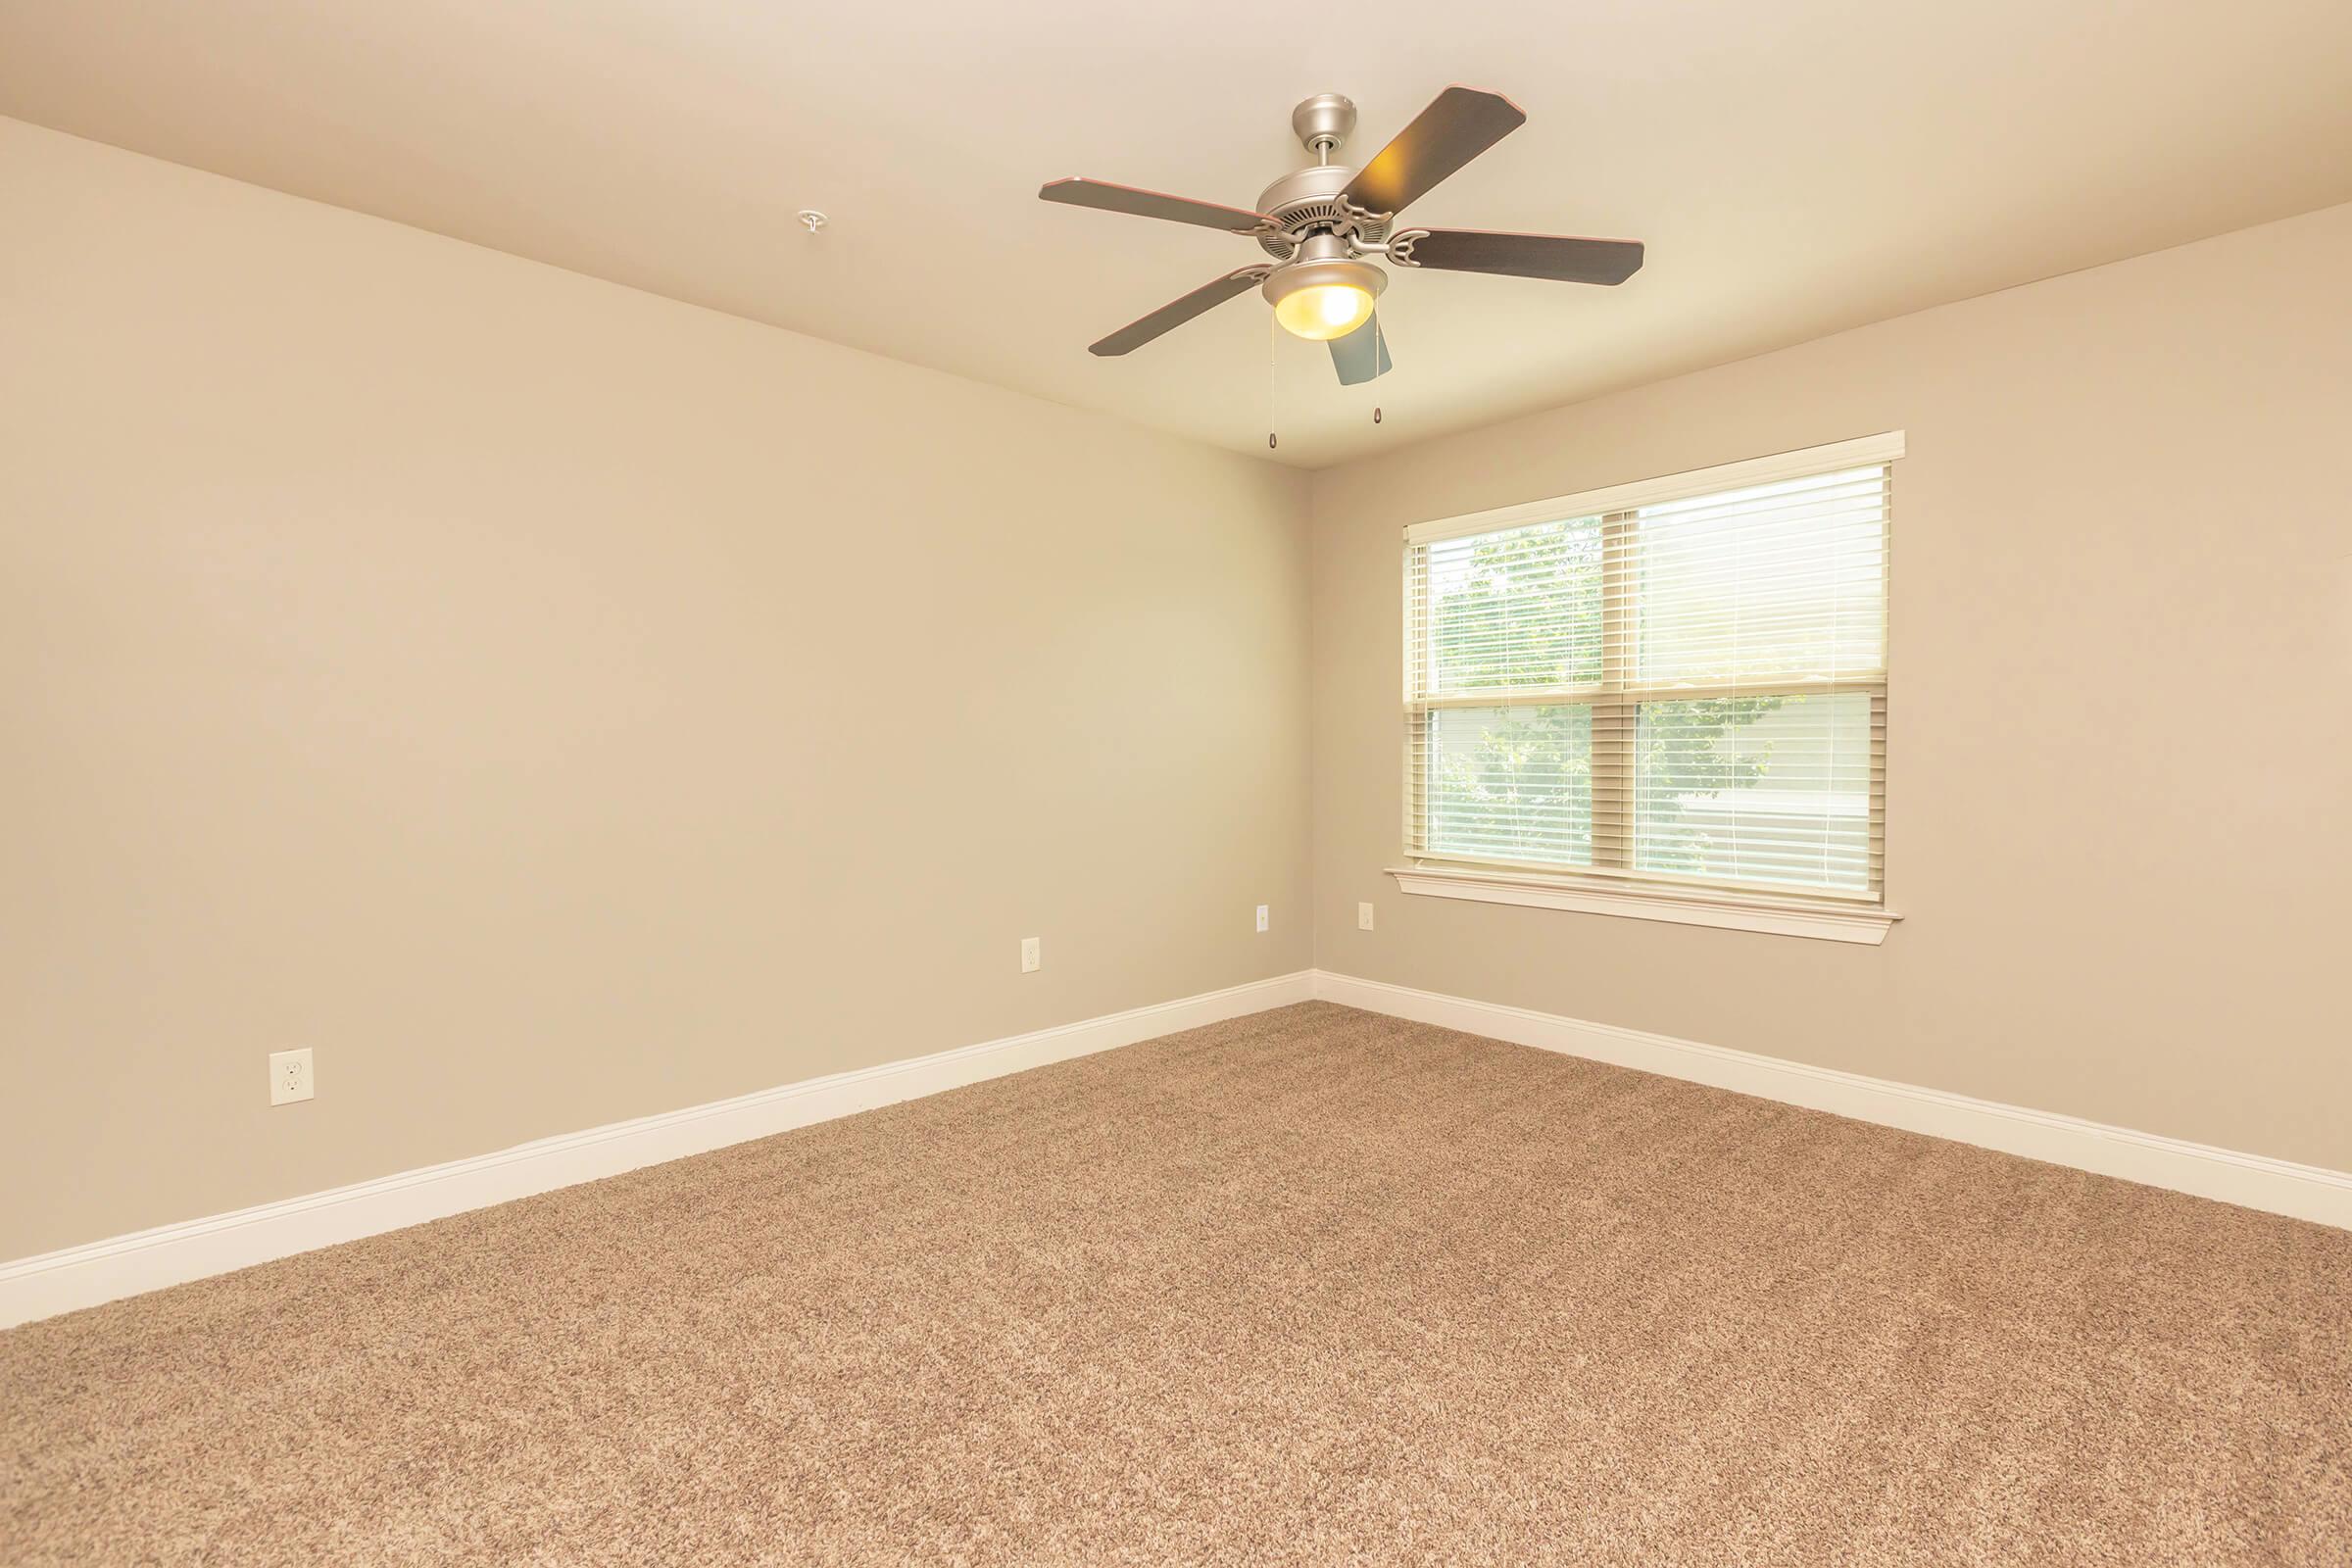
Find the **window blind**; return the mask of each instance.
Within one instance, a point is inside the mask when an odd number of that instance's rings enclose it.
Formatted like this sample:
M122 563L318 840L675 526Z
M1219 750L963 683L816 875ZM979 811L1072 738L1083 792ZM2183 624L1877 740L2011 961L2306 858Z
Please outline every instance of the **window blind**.
M1422 858L1877 903L1883 883L1887 542L1891 466L1902 443L1895 434L1408 529L1405 559L1406 848Z

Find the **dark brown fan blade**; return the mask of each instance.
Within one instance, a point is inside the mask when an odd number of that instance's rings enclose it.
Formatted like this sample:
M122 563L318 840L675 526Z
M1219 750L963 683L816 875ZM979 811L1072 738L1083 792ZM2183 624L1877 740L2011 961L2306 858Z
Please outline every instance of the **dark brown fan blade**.
M1345 385L1362 384L1394 368L1376 315L1352 332L1329 341L1329 348L1340 382Z
M1046 201L1178 221L1239 233L1249 233L1275 226L1271 219L1258 213L1087 178L1065 178L1043 185L1038 195Z
M1642 268L1644 252L1641 241L1472 230L1435 229L1413 235L1399 247L1412 267L1520 276L1605 285L1620 284Z
M1421 114L1356 173L1344 194L1355 206L1376 213L1396 214L1526 122L1524 112L1502 95L1453 84L1441 93Z
M1259 285L1269 269L1252 266L1225 275L1171 302L1090 346L1089 352L1100 357L1114 357L1128 353L1225 301Z

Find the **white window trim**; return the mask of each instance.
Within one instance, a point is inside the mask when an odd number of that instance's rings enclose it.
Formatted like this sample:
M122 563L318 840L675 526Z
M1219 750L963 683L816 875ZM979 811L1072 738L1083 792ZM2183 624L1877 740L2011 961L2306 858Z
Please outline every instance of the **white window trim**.
M1597 879L1541 872L1474 869L1462 866L1427 863L1387 867L1403 893L1869 945L1883 945L1890 925L1902 917L1880 905L1776 897L1734 890Z
M1404 543L1414 545L1501 530L1523 524L1629 511L1708 494L1899 460L1905 456L1905 433L1898 430L1680 473L1409 525L1403 530Z
M1901 918L1877 898L1868 902L1605 876L1425 861L1386 868L1404 893L1869 945L1882 945L1891 924ZM1408 547L1563 517L1602 514L1852 466L1890 463L1905 457L1905 431L1894 431L1411 525L1403 533Z

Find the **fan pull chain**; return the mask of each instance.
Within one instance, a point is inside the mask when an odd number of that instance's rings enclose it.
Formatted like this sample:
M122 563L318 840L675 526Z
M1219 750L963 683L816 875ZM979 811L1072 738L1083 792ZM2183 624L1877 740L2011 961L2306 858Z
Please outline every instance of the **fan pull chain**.
M1278 450L1278 441L1276 430L1276 335L1279 328L1272 315L1268 313L1267 318L1269 332L1267 419L1269 450Z

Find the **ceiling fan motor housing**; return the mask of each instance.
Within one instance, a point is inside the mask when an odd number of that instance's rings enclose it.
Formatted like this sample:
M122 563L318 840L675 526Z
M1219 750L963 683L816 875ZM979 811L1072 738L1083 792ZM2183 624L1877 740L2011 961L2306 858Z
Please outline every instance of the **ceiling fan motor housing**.
M1392 220L1383 215L1367 221L1358 211L1352 211L1341 197L1357 171L1346 165L1326 164L1299 169L1274 181L1258 197L1254 210L1277 220L1281 233L1260 237L1260 245L1271 255L1287 258L1315 231L1349 226L1360 239L1373 244L1386 239Z

